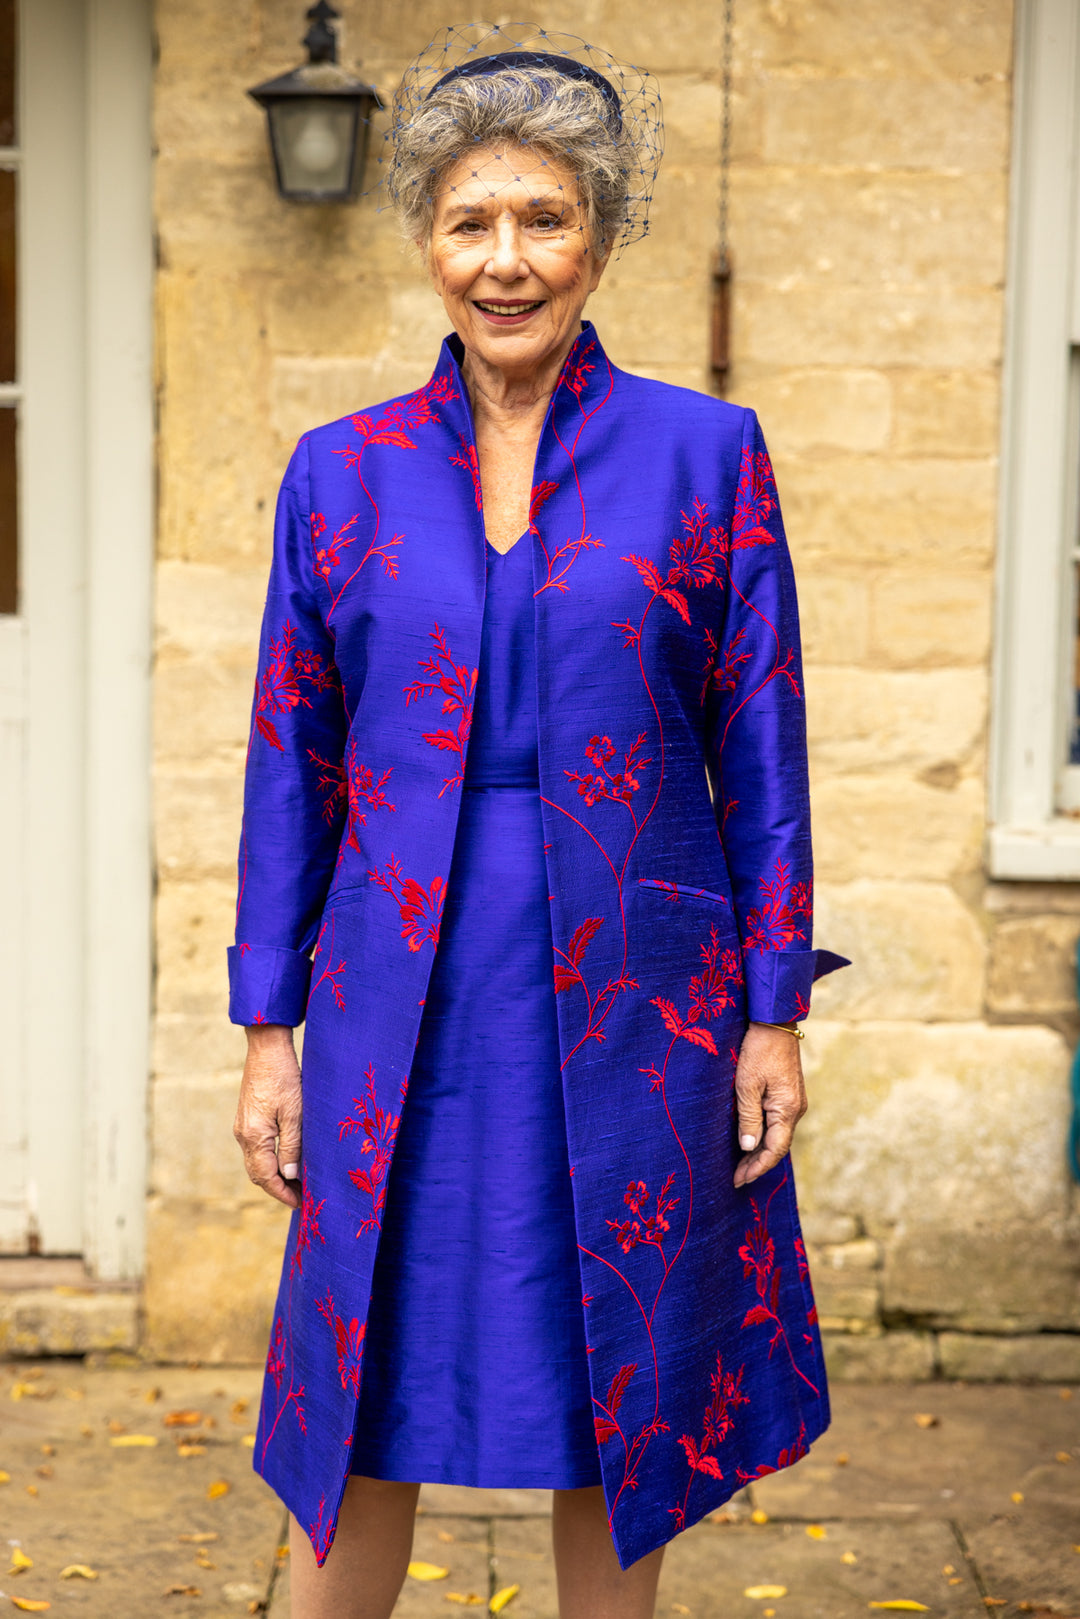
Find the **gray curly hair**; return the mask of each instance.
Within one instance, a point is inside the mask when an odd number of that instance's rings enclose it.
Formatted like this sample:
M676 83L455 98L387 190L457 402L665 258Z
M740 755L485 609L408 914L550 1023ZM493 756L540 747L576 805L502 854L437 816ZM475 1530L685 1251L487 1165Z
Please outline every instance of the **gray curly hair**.
M605 256L626 226L630 199L630 176L640 171L639 159L616 111L595 84L539 65L527 68L505 68L477 78L460 77L434 89L407 121L396 122L387 187L407 237L426 246L430 241L437 195L447 174L471 148L513 146L534 150L577 182L589 241L599 256Z

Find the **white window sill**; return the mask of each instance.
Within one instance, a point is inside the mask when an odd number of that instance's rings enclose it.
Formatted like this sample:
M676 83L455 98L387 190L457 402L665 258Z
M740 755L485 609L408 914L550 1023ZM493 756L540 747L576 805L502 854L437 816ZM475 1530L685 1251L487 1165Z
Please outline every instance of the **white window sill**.
M1034 881L1080 881L1080 819L1059 817L1034 827L997 826L990 829L988 837L989 874L995 878Z

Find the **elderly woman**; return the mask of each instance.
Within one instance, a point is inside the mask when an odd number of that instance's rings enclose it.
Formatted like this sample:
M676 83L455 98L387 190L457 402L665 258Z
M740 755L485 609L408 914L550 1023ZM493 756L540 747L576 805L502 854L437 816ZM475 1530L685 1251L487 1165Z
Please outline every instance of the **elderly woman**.
M555 1554L563 1619L647 1619L665 1542L752 1479L796 1461L829 1420L822 1359L787 1153L805 1103L797 1037L814 978L840 961L811 949L811 870L802 684L794 587L768 458L753 412L618 371L581 315L633 208L627 176L639 169L624 94L587 62L544 49L467 57L397 123L392 190L453 326L430 381L416 392L310 432L297 446L281 491L249 751L231 1011L250 1039L236 1128L252 1181L294 1210L272 1331L254 1464L293 1511L292 1612L304 1619L377 1619L390 1614L408 1563L419 1483L552 1489ZM306 1017L302 1081L291 1031Z

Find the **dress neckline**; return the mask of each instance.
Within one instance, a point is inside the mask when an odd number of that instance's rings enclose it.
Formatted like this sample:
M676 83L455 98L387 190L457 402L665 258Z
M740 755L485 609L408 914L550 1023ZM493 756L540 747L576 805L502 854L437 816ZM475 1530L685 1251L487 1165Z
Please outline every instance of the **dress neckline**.
M495 556L501 558L505 558L511 555L522 543L528 536L529 531L528 529L504 552L499 550L491 544L490 540L485 539L485 545L487 550Z

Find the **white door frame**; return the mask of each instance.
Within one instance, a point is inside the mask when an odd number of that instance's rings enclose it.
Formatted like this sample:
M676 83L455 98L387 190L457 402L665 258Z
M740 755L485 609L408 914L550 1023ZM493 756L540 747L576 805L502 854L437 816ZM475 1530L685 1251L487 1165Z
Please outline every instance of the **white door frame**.
M152 132L152 0L22 0L20 25L25 101L22 229L23 539L26 638L25 951L23 955L26 1113L39 1145L64 1104L81 1108L82 1252L92 1273L103 1279L135 1279L142 1271L151 980L150 681L154 516ZM56 178L74 134L82 161L58 200ZM73 801L62 791L61 756L75 751L80 789ZM73 279L56 252L73 239L80 271ZM38 1193L44 1228L48 1186Z

